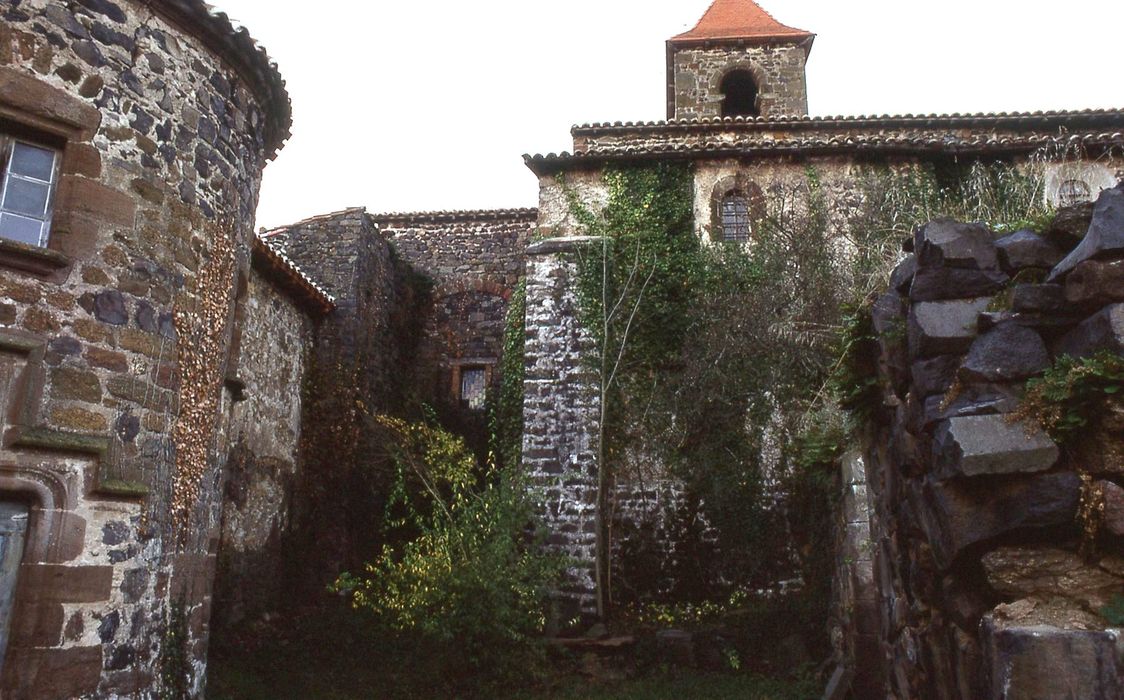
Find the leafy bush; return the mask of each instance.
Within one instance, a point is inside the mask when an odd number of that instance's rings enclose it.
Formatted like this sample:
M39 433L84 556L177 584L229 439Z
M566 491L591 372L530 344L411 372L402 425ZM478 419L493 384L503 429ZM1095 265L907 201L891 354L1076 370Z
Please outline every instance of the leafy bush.
M1090 358L1077 359L1067 356L1059 357L1052 368L1046 371L1042 377L1028 380L1026 394L1016 415L1036 421L1061 444L1072 439L1100 413L1106 401L1119 400L1124 394L1124 357L1109 351L1103 351Z
M462 440L428 423L410 423L383 415L376 419L384 429L399 476L391 497L387 521L402 543L386 545L378 558L360 575L342 574L334 588L351 596L353 607L375 613L374 621L413 638L427 654L439 659L448 678L466 684L524 673L541 652L535 640L544 627L546 599L558 572L557 562L540 554L526 489L513 470L488 466L481 470Z

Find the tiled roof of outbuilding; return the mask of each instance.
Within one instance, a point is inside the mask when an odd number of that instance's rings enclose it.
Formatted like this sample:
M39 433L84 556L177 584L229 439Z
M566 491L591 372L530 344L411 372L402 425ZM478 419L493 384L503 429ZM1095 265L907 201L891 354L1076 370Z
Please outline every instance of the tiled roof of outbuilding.
M253 261L259 265L277 282L290 292L298 302L304 304L323 315L335 309L335 298L320 286L277 246L271 243L269 236L264 233L254 235L253 246Z
M246 28L235 26L228 16L202 0L145 0L144 4L160 15L198 38L227 63L243 78L260 101L268 119L265 137L266 156L271 159L276 155L290 135L292 116L290 99L283 79L276 64L271 60L266 50L253 39Z
M862 152L913 154L935 153L954 154L992 154L1027 152L1048 147L1101 147L1124 146L1124 131L1079 133L1060 135L1036 133L1032 134L997 135L984 133L962 134L947 132L921 135L867 134L831 136L816 135L805 138L777 139L760 139L737 142L706 141L695 143L663 144L628 144L600 147L597 151L524 156L525 164L538 175L555 173L574 165L595 165L617 161L634 161L660 159L685 160L704 158L718 158L825 155Z
M418 212L394 212L370 215L372 219L381 223L442 223L462 221L486 221L509 220L533 222L537 220L538 210L534 208L515 208L509 209L461 210L428 211Z
M775 39L798 40L815 37L813 33L784 25L779 22L752 0L715 0L693 29L672 38L671 43L676 44L735 39L755 39L760 40Z

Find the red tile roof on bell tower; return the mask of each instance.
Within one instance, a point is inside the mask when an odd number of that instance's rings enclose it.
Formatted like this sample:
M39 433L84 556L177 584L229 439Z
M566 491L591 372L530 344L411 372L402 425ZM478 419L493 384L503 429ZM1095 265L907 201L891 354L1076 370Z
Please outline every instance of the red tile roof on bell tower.
M747 39L758 40L799 40L814 37L813 33L783 25L752 0L715 0L693 30L673 37L670 41L675 44L705 41Z

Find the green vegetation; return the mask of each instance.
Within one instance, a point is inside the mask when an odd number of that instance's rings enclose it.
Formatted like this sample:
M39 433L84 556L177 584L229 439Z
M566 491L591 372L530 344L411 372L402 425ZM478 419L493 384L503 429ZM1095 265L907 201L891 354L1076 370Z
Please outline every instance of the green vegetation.
M513 467L519 463L522 451L524 382L526 289L525 281L520 281L512 295L506 319L502 356L497 370L500 376L500 388L490 402L490 412L496 453L502 465Z
M1091 358L1075 359L1068 356L1059 357L1053 366L1040 377L1028 381L1026 394L1017 414L1021 418L1036 420L1058 443L1064 444L1072 440L1101 413L1107 401L1120 400L1124 393L1124 357L1109 351L1103 351Z
M852 428L871 421L880 409L882 388L876 379L877 341L869 312L876 291L884 289L889 271L900 258L900 243L920 225L941 215L987 222L998 231L1046 224L1052 214L1042 203L1041 178L1034 166L1024 171L1007 165L970 163L930 168L862 168L846 194L831 190L811 166L800 183L770 188L754 223L751 246L703 242L694 234L692 170L685 164L620 167L604 173L607 202L595 212L569 191L570 211L586 233L600 238L580 255L578 288L584 325L592 332L597 350L593 361L601 379L601 503L605 510L616 482L646 483L656 463L687 486L682 505L666 519L677 550L692 556L667 558L655 538L644 533L654 525L602 522L601 554L617 549L614 565L600 573L604 609L659 610L719 604L738 591L766 587L799 573L804 581L809 625L826 617L829 596L836 465L846 438L843 415L850 414Z
M254 631L252 644L247 640L225 640L238 644L239 666L224 664L210 674L207 696L216 700L404 700L459 697L458 682L406 637L391 635L371 626L367 618L356 615L340 601L327 609L302 614ZM554 661L566 670L547 678L521 678L519 682L489 689L489 697L517 700L657 700L664 698L679 700L742 698L762 700L808 700L820 696L821 686L807 676L788 681L756 674L686 672L675 674L655 669L635 677L623 677L618 673L603 674L607 679L578 674L581 659L563 656Z
M341 574L333 589L348 595L355 609L371 613L370 623L399 635L412 635L445 677L457 679L462 693L477 688L477 681L500 682L528 673L541 659L540 638L546 622L547 596L558 573L559 563L544 555L534 531L528 493L514 468L501 469L488 464L482 469L463 441L430 423L412 423L380 415L378 421L398 474L388 505L387 522L393 536L378 558L360 575Z

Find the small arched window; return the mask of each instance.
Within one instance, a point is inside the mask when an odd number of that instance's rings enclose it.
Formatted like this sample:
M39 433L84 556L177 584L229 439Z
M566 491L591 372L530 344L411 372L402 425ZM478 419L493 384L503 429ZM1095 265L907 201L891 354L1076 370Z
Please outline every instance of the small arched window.
M1061 183L1058 193L1058 201L1061 206L1069 206L1092 200L1091 186L1083 180L1077 179L1067 179Z
M738 69L730 72L723 79L720 86L720 90L724 97L722 104L722 117L738 117L759 116L760 112L757 103L759 88L751 73L747 70Z
M734 190L724 195L721 200L719 210L719 215L721 227L721 240L728 242L749 242L751 231L750 206L750 199L745 193L739 190Z

